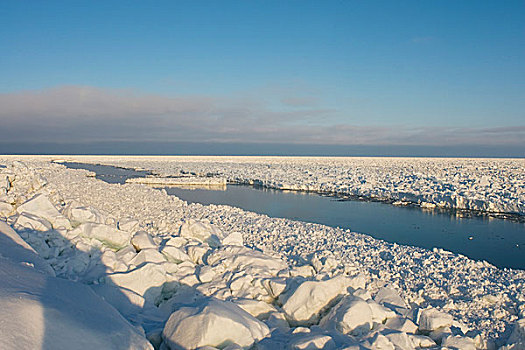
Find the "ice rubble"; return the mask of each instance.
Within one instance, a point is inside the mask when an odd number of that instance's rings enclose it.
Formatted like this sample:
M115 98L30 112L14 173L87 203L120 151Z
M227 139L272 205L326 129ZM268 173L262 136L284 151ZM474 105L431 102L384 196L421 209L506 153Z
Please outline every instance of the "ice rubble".
M0 318L0 338L7 349L44 347L42 342L54 341L55 348L91 348L98 345L102 348L122 348L124 336L130 348L147 348L142 331L156 348L167 349L206 347L247 348L254 344L259 349L288 348L292 349L379 348L401 349L428 348L491 349L501 345L505 349L521 349L525 342L523 322L525 316L524 271L503 270L438 250L434 252L382 242L366 236L324 226L271 218L224 206L189 205L161 191L134 184L112 185L85 176L86 172L68 169L44 160L27 158L25 164L6 157L0 163L10 165L0 169L0 175L9 179L0 201L8 205L4 222L0 221L0 271L4 272L0 293L4 317ZM35 326L32 338L18 336L16 331ZM66 329L60 340L53 326L48 330L47 320ZM85 324L71 316L80 312L87 314ZM39 322L26 322L30 316L37 314ZM391 252L391 259L381 259L385 250ZM13 309L16 293L23 293Z
M0 349L91 349L95 348L106 349L149 349L153 348L140 331L131 325L112 307L95 294L89 286L54 277L54 273L50 266L6 224L0 220Z
M226 185L227 180L223 178L199 177L195 177L169 177L165 178L161 177L153 177L131 178L127 179L125 183L145 184L149 185L166 186L182 186L216 186L221 187Z
M387 200L400 205L415 204L425 208L454 208L489 212L525 215L525 169L522 159L450 159L428 158L401 158L289 157L220 157L175 156L171 157L122 157L118 158L102 157L93 158L85 157L82 161L91 161L111 165L150 169L163 176L176 175L189 172L203 176L211 174L225 178L230 182L253 184L277 189L329 193L364 197L379 200Z

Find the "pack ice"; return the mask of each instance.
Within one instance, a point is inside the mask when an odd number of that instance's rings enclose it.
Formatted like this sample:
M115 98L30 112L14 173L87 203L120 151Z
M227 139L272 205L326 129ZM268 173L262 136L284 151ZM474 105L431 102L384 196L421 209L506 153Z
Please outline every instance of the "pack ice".
M84 158L82 160L133 168L149 169L163 176L174 176L190 173L202 176L214 174L235 183L253 184L276 189L348 195L387 201L400 205L414 204L426 208L452 208L497 213L505 213L521 216L525 215L525 193L523 189L525 181L525 169L522 159L449 159L434 158L314 157L238 157L175 156L171 157L156 157Z
M324 226L268 217L225 206L190 205L161 191L138 184L108 184L87 176L87 171L71 170L39 157L0 157L1 192L0 199L0 348L5 349L212 349L419 349L523 349L525 342L524 271L503 270L450 253L389 244L367 236ZM391 259L382 259L386 250L390 253Z

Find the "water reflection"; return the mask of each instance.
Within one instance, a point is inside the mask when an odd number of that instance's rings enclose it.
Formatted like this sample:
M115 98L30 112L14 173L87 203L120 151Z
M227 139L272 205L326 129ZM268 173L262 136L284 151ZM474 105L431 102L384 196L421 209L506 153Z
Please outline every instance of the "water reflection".
M475 213L458 210L430 209L407 205L399 206L371 200L344 198L301 192L240 185L230 185L217 188L212 186L198 187L194 186L170 187L156 185L155 188L164 188L167 192L189 202L196 202L204 204L224 204L267 215L271 217L280 217L344 228L368 234L374 237L392 242L431 249L435 247L462 254L474 259L485 260L499 267L508 267L525 269L525 223L498 219L488 216L479 216ZM63 163L70 168L85 169L96 172L96 177L104 181L124 184L127 178L151 175L147 172L109 166L75 163Z
M124 184L128 178L133 178L144 177L152 174L151 172L142 170L138 170L113 166L102 165L98 164L87 164L75 162L59 162L69 168L74 169L82 169L90 171L95 173L95 177L106 182L111 183L115 183Z
M336 198L303 192L272 190L240 185L229 185L226 191L200 190L188 190L177 188L166 188L167 193L175 195L183 200L205 204L223 204L237 207L274 217L281 217L308 222L319 223L334 227L348 228L355 231L369 234L374 237L395 243L418 246L430 249L437 247L465 255L477 260L486 260L499 267L509 267L525 269L525 224L506 220L495 219L490 217L470 216L463 212L435 209L427 209L411 206L395 206L383 203L362 200L342 201Z

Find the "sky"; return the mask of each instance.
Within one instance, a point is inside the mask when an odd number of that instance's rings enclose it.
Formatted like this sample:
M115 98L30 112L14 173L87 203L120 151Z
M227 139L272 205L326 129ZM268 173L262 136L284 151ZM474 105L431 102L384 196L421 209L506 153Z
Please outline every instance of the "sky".
M525 156L525 1L511 1L154 1L5 1L0 2L0 153L68 153L253 154L416 155Z

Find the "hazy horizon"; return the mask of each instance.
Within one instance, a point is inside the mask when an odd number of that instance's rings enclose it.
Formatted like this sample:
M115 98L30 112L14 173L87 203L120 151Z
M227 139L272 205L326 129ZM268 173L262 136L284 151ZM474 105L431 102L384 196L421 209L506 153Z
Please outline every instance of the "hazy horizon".
M350 145L273 144L239 143L213 143L201 142L197 143L185 142L157 143L103 142L95 144L77 143L27 143L9 144L0 142L0 154L11 155L142 155L192 155L215 156L310 156L389 157L448 157L471 158L525 158L525 148L507 147L494 147L479 145L434 147L436 146L390 145L371 146L367 145Z
M170 153L352 154L387 155L523 156L525 148L525 1L458 2L449 0L434 2L410 0L402 3L365 1L200 1L182 2L161 0L155 3L120 1L104 3L51 1L41 2L7 1L2 4L3 22L0 34L0 153L54 152L64 146L80 153L163 153L168 144L179 143ZM186 145L199 143L211 145L211 152L204 145L195 150Z

